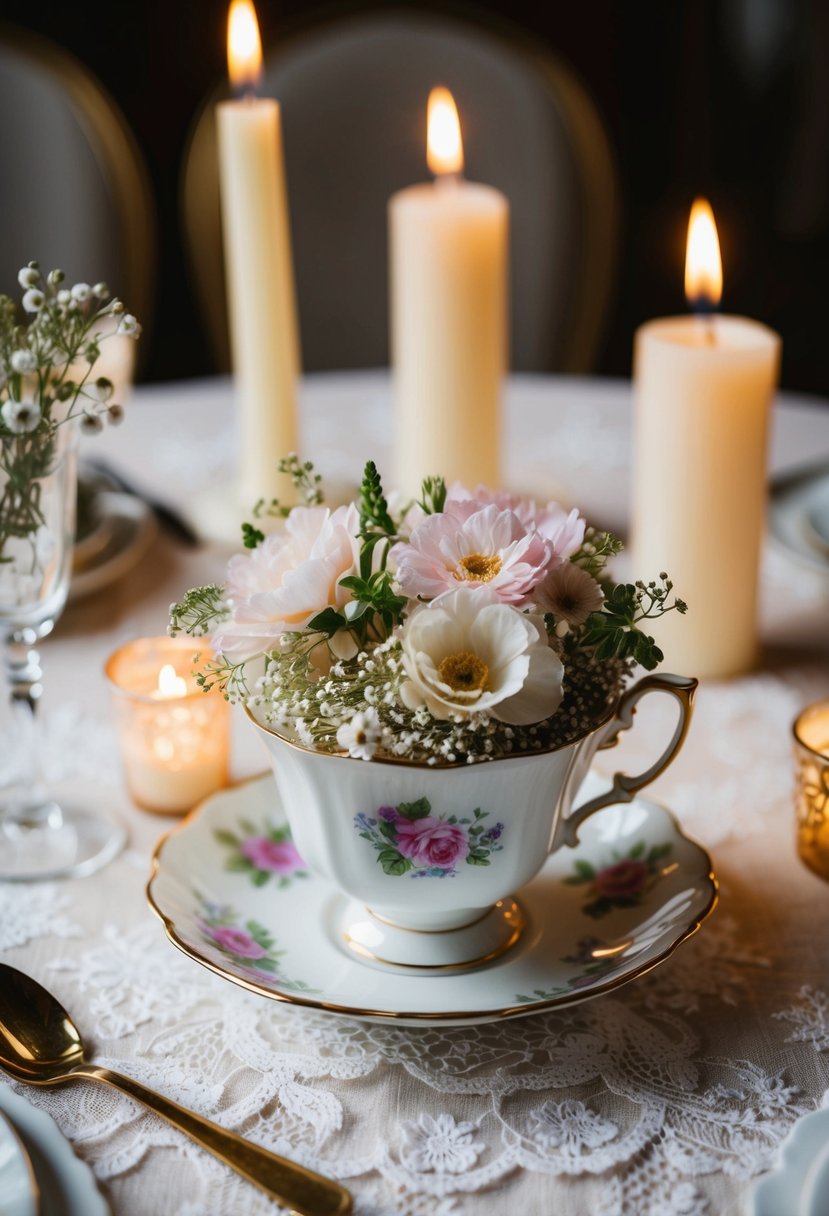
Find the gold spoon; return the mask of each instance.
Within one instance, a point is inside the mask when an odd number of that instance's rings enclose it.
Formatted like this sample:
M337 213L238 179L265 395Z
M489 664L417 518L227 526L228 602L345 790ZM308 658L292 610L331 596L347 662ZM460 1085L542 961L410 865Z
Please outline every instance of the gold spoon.
M122 1091L162 1117L299 1216L344 1216L352 1210L351 1194L339 1184L253 1144L148 1089L131 1078L86 1061L81 1035L68 1014L50 993L25 974L0 963L0 1066L15 1078L26 1083L48 1086L78 1080L100 1081Z

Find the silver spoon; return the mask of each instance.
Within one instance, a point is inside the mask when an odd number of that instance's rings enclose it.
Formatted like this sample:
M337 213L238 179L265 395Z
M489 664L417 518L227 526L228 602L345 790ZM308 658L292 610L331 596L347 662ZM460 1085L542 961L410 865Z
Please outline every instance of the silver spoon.
M68 1014L51 994L31 978L5 964L0 964L0 1066L19 1081L46 1086L78 1080L101 1081L122 1091L159 1115L299 1216L344 1216L352 1210L351 1194L339 1184L242 1139L125 1076L86 1061L81 1035Z

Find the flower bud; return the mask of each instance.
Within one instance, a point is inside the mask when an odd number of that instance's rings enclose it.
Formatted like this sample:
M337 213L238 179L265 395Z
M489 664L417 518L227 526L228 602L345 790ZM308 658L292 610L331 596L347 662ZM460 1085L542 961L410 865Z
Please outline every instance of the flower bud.
M26 349L18 349L13 351L10 357L10 361L12 368L16 373L23 374L33 371L37 365L37 361L33 351Z

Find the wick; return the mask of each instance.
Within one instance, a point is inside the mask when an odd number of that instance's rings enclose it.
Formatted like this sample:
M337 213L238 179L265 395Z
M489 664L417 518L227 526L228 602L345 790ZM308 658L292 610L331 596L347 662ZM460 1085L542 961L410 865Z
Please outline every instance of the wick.
M717 335L715 321L716 309L706 297L701 297L696 300L690 302L695 313L700 330L703 344L710 347L717 346Z
M435 182L436 186L440 189L453 189L463 180L463 176L462 172L453 172L449 173L441 173L436 175Z

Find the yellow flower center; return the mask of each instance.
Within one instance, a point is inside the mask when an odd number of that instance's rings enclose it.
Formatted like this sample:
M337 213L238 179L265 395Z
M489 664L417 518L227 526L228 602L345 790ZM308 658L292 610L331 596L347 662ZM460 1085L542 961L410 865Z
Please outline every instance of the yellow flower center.
M497 554L489 555L474 553L465 556L460 559L459 566L456 577L461 580L488 582L495 578L502 568L502 560Z
M464 651L453 655L446 656L439 664L438 675L441 681L455 691L469 692L485 688L489 673L487 664L471 652Z

